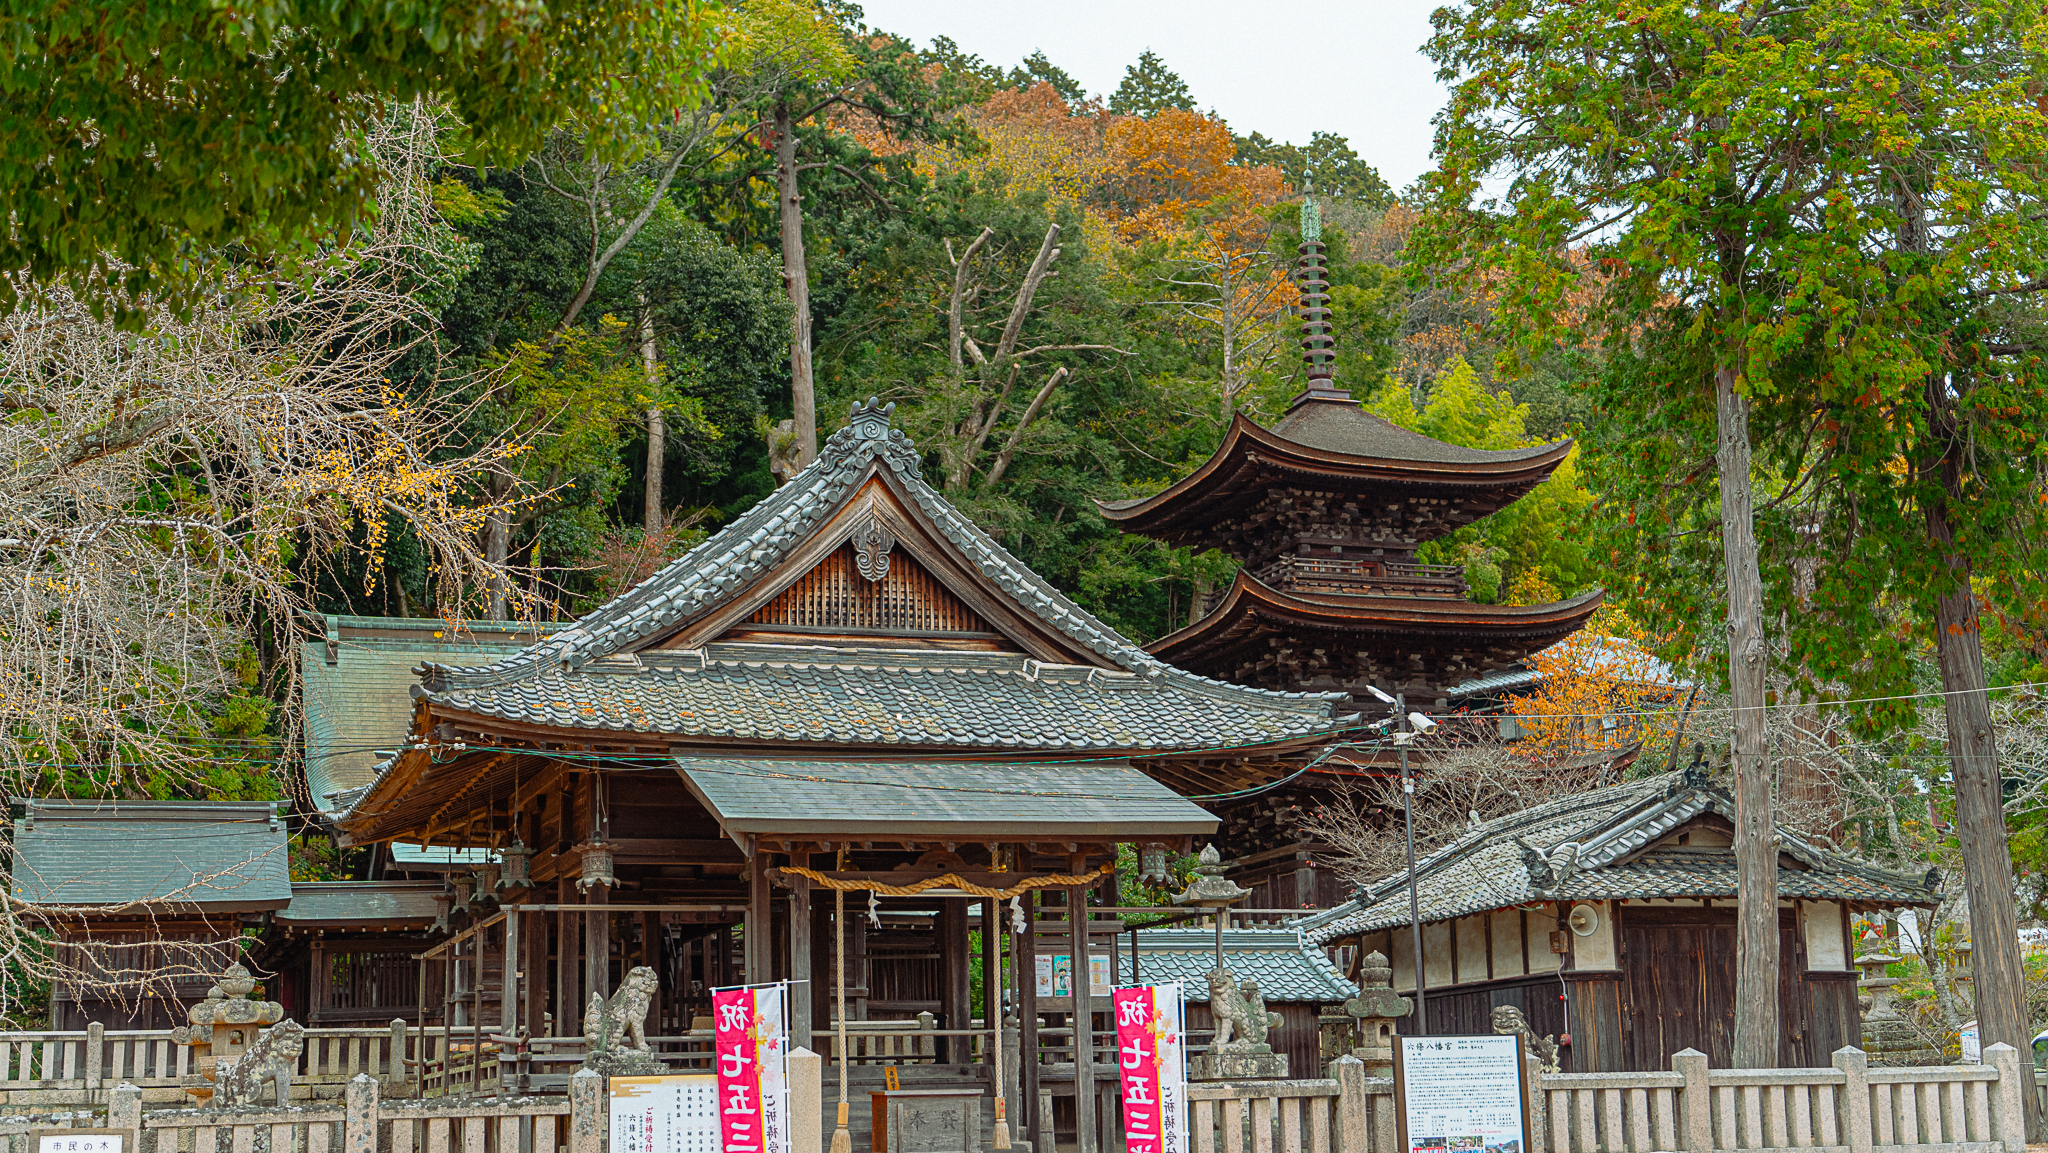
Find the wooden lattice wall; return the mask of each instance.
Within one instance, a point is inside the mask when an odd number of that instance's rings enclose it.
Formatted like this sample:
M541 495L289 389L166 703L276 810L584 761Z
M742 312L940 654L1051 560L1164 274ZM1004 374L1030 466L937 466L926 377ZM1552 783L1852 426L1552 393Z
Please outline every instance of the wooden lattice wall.
M850 543L836 551L751 616L746 624L758 628L789 628L805 630L849 629L915 633L993 634L994 629L931 574L899 551L892 556L881 581L870 581L857 570L855 549Z

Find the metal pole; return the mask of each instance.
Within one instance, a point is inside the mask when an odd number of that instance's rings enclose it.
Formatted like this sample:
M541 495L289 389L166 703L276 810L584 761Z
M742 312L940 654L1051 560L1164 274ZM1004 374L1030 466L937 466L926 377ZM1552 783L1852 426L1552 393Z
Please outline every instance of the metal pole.
M1408 744L1404 741L1398 746L1403 789L1409 897L1416 994L1416 1035L1427 1035L1426 986L1422 929L1419 918L1414 839L1413 806L1415 802L1415 791L1411 776ZM1396 694L1396 710L1400 731L1405 734L1412 732L1405 705L1405 694Z

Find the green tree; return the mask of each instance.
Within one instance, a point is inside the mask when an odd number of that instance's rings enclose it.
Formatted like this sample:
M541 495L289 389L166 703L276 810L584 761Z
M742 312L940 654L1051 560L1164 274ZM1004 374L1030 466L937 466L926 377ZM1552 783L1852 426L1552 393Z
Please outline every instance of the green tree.
M1042 50L1037 50L1025 58L1020 66L1012 69L1001 86L1013 89L1025 89L1038 82L1048 83L1061 98L1073 104L1079 104L1087 100L1085 88L1069 73L1051 62Z
M1237 163L1279 166L1290 186L1325 197L1354 201L1371 210L1382 211L1394 201L1393 191L1377 170L1357 155L1345 136L1315 130L1306 146L1275 142L1258 132L1237 139Z
M0 126L0 210L11 222L0 236L0 268L42 282L60 280L96 309L128 310L143 292L185 309L206 289L191 250L229 247L266 259L310 255L318 244L341 238L374 203L382 171L362 142L371 125L394 103L446 101L470 127L475 158L499 163L528 153L555 125L574 117L602 151L631 153L641 126L690 101L716 55L716 27L698 4L449 3L444 0L278 2L233 9L191 0L13 0L0 6ZM0 307L15 308L21 281L0 276Z
M1575 595L1593 584L1584 524L1594 505L1594 495L1584 487L1574 451L1540 486L1504 509L1423 546L1421 556L1429 563L1465 563L1474 598L1487 603L1501 602L1512 586L1547 587L1563 595ZM1421 408L1405 385L1390 380L1366 406L1395 424L1462 447L1496 450L1526 447L1540 442L1526 431L1529 406L1518 403L1508 390L1491 391L1481 384L1472 366L1459 357L1439 379Z
M1623 456L1611 462L1609 499L1640 534L1635 554L1672 552L1671 541L1718 534L1729 601L1727 649L1734 698L1743 910L1739 942L1737 1063L1764 1066L1776 1061L1776 920L1762 721L1766 587L1758 570L1756 531L1828 478L1835 493L1809 511L1843 518L1837 530L1812 521L1794 531L1862 549L1813 587L1811 568L1775 591L1808 684L1872 661L1871 606L1902 595L1921 599L1951 692L1951 763L1980 952L1979 991L1987 1038L2027 1046L1991 727L1984 711L1971 566L1999 554L2040 424L2040 386L2011 354L2026 351L1986 303L2041 280L2041 113L2028 86L2040 74L2038 11L1997 5L1832 0L1809 6L1655 7L1632 2L1507 4L1484 1L1438 12L1431 52L1459 82L1442 130L1428 247L1435 259L1472 254L1522 307L1503 315L1527 346L1579 327L1607 335L1614 358L1601 399ZM1574 306L1589 277L1568 246L1582 240L1603 275L1589 307ZM1511 203L1472 209L1483 181L1510 176ZM2019 436L1992 432L1993 416L2019 417ZM1816 626L1815 597L1840 620ZM1718 503L1700 488L1717 478Z
M1128 67L1120 84L1109 100L1108 109L1112 114L1148 116L1167 109L1194 111L1194 101L1184 81L1164 64L1158 56L1148 49L1142 53L1138 61Z

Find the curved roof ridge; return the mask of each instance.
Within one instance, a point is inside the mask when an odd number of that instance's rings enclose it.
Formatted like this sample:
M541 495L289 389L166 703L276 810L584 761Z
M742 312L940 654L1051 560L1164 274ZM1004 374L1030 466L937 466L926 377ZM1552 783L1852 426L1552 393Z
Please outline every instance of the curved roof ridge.
M853 408L849 423L832 434L817 458L783 486L715 534L571 626L491 665L463 667L426 662L416 670L443 691L493 686L588 662L677 620L725 602L780 559L788 542L831 514L871 461L884 465L942 533L988 578L1024 608L1073 640L1125 670L1147 677L1168 677L1214 697L1295 707L1316 702L1326 716L1346 694L1283 692L1234 685L1181 670L1158 659L1046 582L924 481L914 442L891 423L894 407L874 398Z

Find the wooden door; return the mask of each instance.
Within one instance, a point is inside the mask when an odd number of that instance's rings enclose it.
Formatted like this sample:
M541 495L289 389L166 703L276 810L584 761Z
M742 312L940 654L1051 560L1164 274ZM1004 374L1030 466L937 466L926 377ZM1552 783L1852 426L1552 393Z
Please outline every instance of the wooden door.
M1623 972L1621 1022L1624 1068L1641 1071L1669 1069L1671 1055L1688 1047L1707 1053L1713 1066L1726 1068L1731 1060L1735 1007L1734 988L1735 929L1732 915L1716 910L1625 910L1620 928Z

